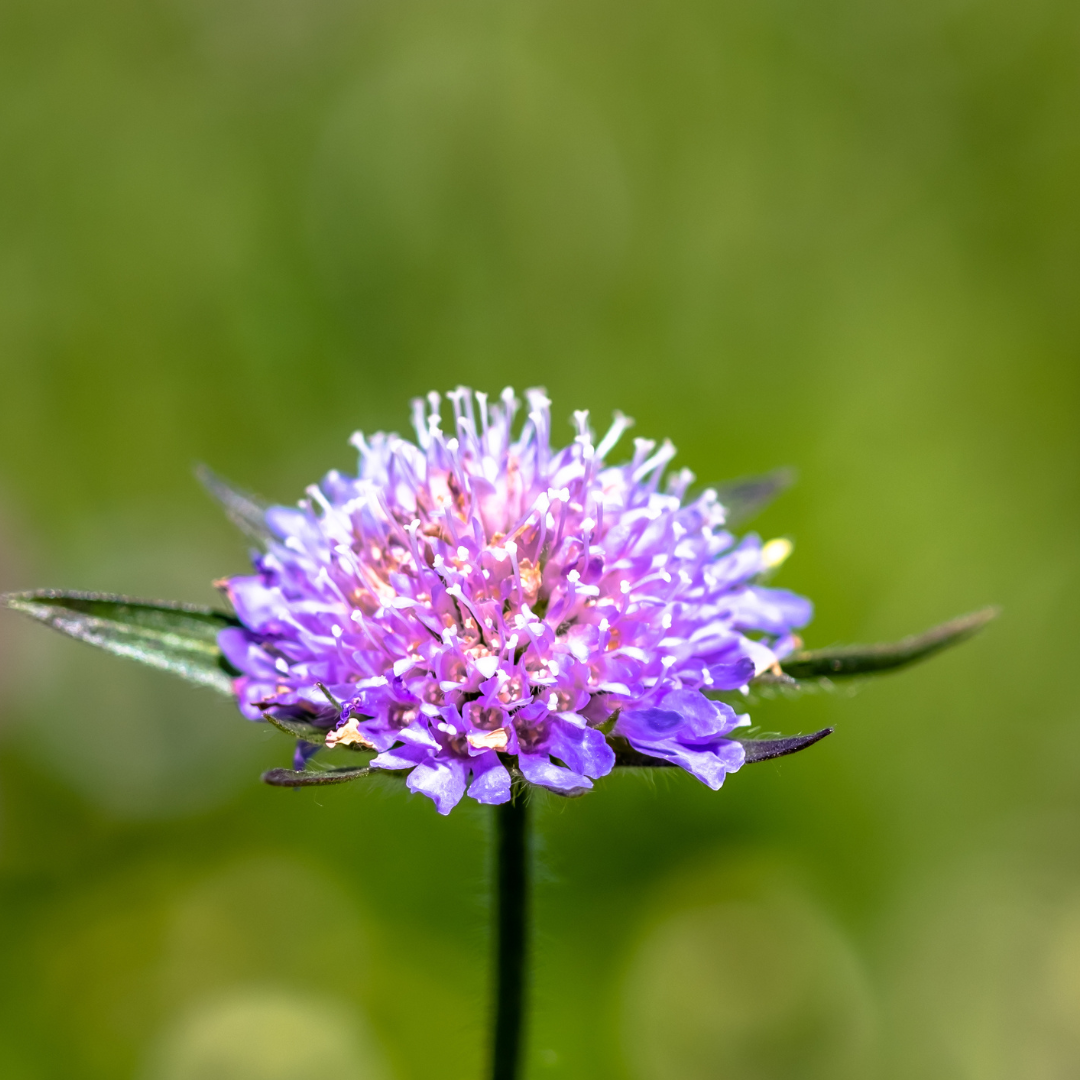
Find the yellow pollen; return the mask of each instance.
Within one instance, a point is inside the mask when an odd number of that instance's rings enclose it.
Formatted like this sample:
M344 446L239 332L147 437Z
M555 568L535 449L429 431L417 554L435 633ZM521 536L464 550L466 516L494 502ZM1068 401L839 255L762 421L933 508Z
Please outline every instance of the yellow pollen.
M793 550L792 542L784 538L776 538L766 542L761 551L762 562L769 569L778 568L791 554Z

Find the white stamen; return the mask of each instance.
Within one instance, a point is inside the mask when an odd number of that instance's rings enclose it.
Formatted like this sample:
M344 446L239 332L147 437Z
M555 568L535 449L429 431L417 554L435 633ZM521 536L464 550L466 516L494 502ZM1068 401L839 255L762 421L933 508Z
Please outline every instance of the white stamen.
M639 465L632 474L632 480L637 484L655 470L660 469L675 456L676 451L674 446L669 440L665 440L660 449L651 457Z
M612 425L596 447L596 457L601 460L612 450L626 430L634 424L633 420L616 411L614 415Z
M482 675L484 679L489 679L494 676L500 662L498 656L487 656L478 658L475 662L475 666L478 672Z

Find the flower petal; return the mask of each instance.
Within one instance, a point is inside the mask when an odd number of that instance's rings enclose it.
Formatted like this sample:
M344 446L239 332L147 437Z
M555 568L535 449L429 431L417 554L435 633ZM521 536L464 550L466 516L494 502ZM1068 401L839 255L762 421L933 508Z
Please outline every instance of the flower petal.
M608 774L615 765L615 754L600 731L584 726L580 726L560 717L553 717L547 747L551 755L561 760L574 772L593 778L598 778Z
M575 773L568 769L555 765L546 754L519 754L518 765L523 775L531 783L554 790L565 795L576 795L592 788L592 783L586 776Z
M810 601L788 590L750 586L734 597L729 609L734 623L739 629L756 630L782 635L806 625L812 618L813 606Z
M446 815L456 806L465 792L467 767L463 761L457 758L448 757L444 758L433 758L416 766L405 780L409 790L427 795L435 804L439 814Z
M468 790L470 797L483 804L503 804L511 799L511 777L495 753L491 752L470 759L473 778Z
M634 748L647 755L669 761L681 767L714 790L719 790L727 773L737 771L745 763L745 752L741 744L732 740L719 740L712 745L700 746L687 746L672 740L651 744L642 743L635 740L629 740Z

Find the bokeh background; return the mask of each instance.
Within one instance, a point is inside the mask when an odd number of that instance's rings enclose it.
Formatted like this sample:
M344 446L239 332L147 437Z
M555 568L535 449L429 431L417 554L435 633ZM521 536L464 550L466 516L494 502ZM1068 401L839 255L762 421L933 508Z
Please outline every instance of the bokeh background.
M923 667L850 693L762 703L753 715L764 730L789 733L835 724L837 734L801 756L748 768L715 795L686 777L612 776L581 801L537 801L535 952L527 1076L629 1080L786 1080L882 1078L1063 1080L1080 1075L1080 708L1076 703L1080 280L1080 8L1066 0L353 0L6 0L0 17L0 588L75 587L213 602L212 579L243 569L247 553L190 475L200 459L265 496L290 502L327 469L354 464L345 440L355 428L407 430L408 398L431 388L546 385L558 424L584 406L602 428L615 407L638 418L637 435L671 436L703 483L791 464L801 481L755 524L798 545L780 580L818 602L810 644L893 638L994 601L1005 613L981 638ZM374 785L293 794L260 786L259 770L288 761L286 738L241 720L226 702L3 615L0 636L0 1074L12 1080L454 1080L482 1076L488 1015L489 813L467 804L443 821L427 801Z

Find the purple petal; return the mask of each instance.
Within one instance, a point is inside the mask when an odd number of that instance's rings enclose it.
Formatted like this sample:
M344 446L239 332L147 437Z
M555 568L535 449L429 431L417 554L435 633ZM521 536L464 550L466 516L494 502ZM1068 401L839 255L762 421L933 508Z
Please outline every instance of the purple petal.
M673 739L687 743L700 742L730 731L738 723L734 711L727 705L707 699L698 690L680 690L667 691L655 705L642 709L627 709L621 713L614 731L635 743L654 744Z
M553 717L547 747L550 754L564 762L574 772L594 778L598 778L608 774L615 765L615 754L600 731L573 723L560 717Z
M265 720L263 709L259 707L274 697L275 685L250 678L246 676L242 676L233 680L233 691L236 697L239 710L246 719L257 722L261 722Z
M739 742L732 740L718 739L708 743L683 743L678 738L656 739L645 739L628 736L628 740L633 748L646 755L668 761L686 770L715 791L720 787L727 773L737 771L745 761L745 750Z
M490 751L470 759L473 778L468 790L469 796L482 804L501 804L509 801L511 794L511 779L508 772L494 752Z
M749 658L743 657L733 662L727 663L717 663L708 665L709 676L712 680L711 689L722 690L732 690L740 688L750 681L755 676L755 665Z
M762 568L760 537L751 533L739 543L738 547L714 563L712 569L715 579L726 584L737 584L761 572Z
M293 762L293 767L295 771L300 771L304 769L308 760L316 753L323 748L320 744L312 743L302 740L298 740L294 751Z
M232 627L221 631L217 637L217 643L228 662L239 671L258 678L274 680L278 674L272 662L266 654L257 638L243 628Z
M750 586L732 598L730 610L734 623L739 629L764 631L768 633L784 635L793 629L805 626L812 618L813 606L810 601L787 590Z
M657 707L649 707L642 709L625 710L621 713L615 727L615 733L630 739L639 738L645 740L659 740L675 734L684 721L678 712Z
M370 761L370 766L374 768L393 770L399 770L410 769L431 757L431 750L421 746L400 746L380 753Z
M313 524L308 514L303 511L286 507L275 506L268 508L265 517L266 523L273 532L283 540L294 535L303 536L313 531Z
M735 727L736 719L733 709L726 704L706 698L699 690L678 689L666 692L662 697L660 703L663 708L676 710L684 719L684 738L688 735L695 739L702 739L725 733Z
M518 764L522 773L529 782L558 791L567 795L578 794L592 787L592 783L586 776L575 773L568 769L555 765L546 754L519 754Z
M647 755L670 761L686 770L714 790L719 789L727 773L737 771L745 761L745 752L740 743L730 740L721 740L709 747L689 747L672 741L659 745L646 746L637 744L631 740L631 745Z
M415 767L407 778L406 783L410 790L427 795L435 803L438 814L447 815L455 807L465 793L467 764L454 756L441 759L432 759Z
M289 610L279 588L268 587L262 576L249 576L230 579L228 586L228 596L238 618L250 629L260 631L279 627L283 617L288 617Z

